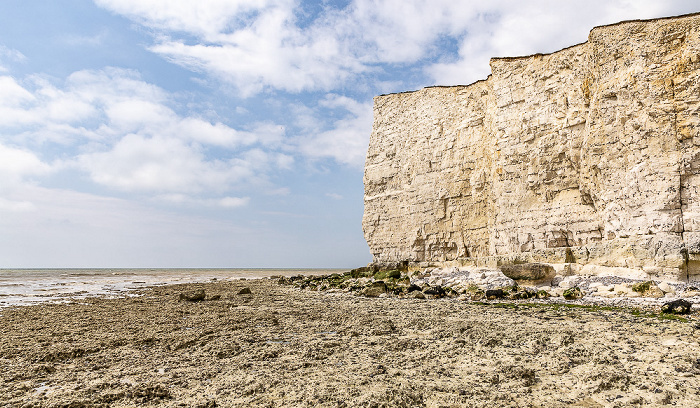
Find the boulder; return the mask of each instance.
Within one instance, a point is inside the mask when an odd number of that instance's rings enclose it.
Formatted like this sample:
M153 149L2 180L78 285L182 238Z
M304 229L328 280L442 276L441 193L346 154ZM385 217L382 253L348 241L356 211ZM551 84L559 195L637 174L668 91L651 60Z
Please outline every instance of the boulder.
M671 314L689 314L693 303L683 299L679 299L674 301L666 303L661 307L661 312Z
M664 296L664 292L652 281L644 281L646 282L641 282L633 284L631 288L633 292L639 293L642 296L647 297L660 298Z
M501 289L488 289L490 290L486 290L485 295L488 300L499 299L505 298L506 297L506 293Z
M537 299L548 299L550 296L550 294L545 290L538 290L536 295Z
M193 302L197 302L205 300L206 296L204 289L198 289L194 290L183 292L179 294L179 299L185 301Z
M574 287L568 289L563 292L562 296L567 300L572 300L579 299L583 297L583 293L581 289L578 287Z
M429 286L425 288L422 291L424 295L428 295L440 297L444 296L446 292L442 286Z
M387 292L387 287L384 281L376 281L371 283L360 292L363 296L370 297L380 297L378 296Z
M409 293L416 291L422 291L421 287L415 284L410 284L412 285L408 286L407 291Z
M238 295L241 295L252 294L252 292L250 288L249 287L245 287L241 289L240 289L238 293Z
M426 298L422 291L412 291L411 293L410 291L407 297L409 298L420 299L424 299Z
M499 266L499 268L504 275L516 281L540 281L553 279L556 274L555 269L550 264L536 263L525 263L521 264L508 264Z
M666 282L662 282L658 284L658 288L665 293L674 293L676 292L674 287L670 285Z

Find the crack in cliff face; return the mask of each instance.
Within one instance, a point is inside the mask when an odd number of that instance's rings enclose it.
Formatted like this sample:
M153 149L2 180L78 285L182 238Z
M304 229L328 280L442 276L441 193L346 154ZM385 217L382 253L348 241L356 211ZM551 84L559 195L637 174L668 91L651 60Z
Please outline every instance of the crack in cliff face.
M678 127L678 104L676 98L675 83L672 78L669 82L673 112L671 117L673 136L681 156L678 171L678 191L680 226L680 233L682 245L681 252L684 264L683 268L684 280L688 281L690 277L690 259L688 246L685 235L685 223L684 206L683 197L687 192L685 186L686 170L685 156L683 153L683 142L680 137L680 133Z

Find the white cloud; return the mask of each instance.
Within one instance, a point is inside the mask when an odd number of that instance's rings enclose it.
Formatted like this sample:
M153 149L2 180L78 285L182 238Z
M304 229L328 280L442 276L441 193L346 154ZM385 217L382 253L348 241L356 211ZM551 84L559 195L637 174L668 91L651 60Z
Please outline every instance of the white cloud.
M0 185L10 182L16 182L29 177L47 174L51 171L51 166L43 162L33 153L25 150L10 147L0 144Z
M224 198L217 200L217 204L222 207L230 208L234 208L241 207L247 205L250 200L249 197L245 197L241 198L237 197L224 197Z
M182 194L167 194L156 197L156 199L170 203L181 205L190 205L214 207L229 208L237 208L246 206L250 201L250 197L231 197L229 196L221 198L211 199L202 199L194 198L190 196Z
M0 197L0 213L5 212L11 213L22 212L31 212L36 210L36 206L32 203L27 201L16 201L10 200Z
M268 173L278 168L288 169L293 161L290 156L274 151L282 144L285 128L270 122L249 124L251 130L239 131L220 122L210 122L199 117L178 114L171 106L170 96L163 90L145 82L133 71L110 68L98 71L79 71L70 75L61 87L42 77L29 77L24 86L12 77L0 75L0 131L5 139L24 149L10 149L0 145L0 173L13 174L18 178L46 173L48 166L42 163L33 152L48 150L47 155L61 163L61 168L74 168L84 172L96 183L122 191L136 191L149 194L172 193L198 194L207 191L223 193L244 183L264 183ZM223 203L231 207L231 200Z
M27 59L21 52L16 50L8 48L4 46L0 45L0 73L9 71L9 69L5 66L3 61L17 62L21 62Z
M297 141L299 150L308 157L315 158L331 158L338 162L360 168L363 167L372 126L372 105L368 103L361 103L347 97L331 94L319 102L321 106L338 111L345 112L345 115L331 124L331 129L314 133L301 137Z
M527 2L508 0L496 0L482 3L469 15L466 35L457 37L459 44L458 57L452 61L443 61L429 65L425 69L437 84L445 85L470 83L480 79L485 79L490 72L488 63L490 58L527 55L538 53L549 53L587 40L588 33L594 26L610 24L629 19L643 19L674 15L697 11L697 7L681 0L661 2L653 0L624 0L616 1L602 0L572 1L536 0Z
M293 0L210 0L202 1L180 0L94 0L97 4L101 6L150 26L168 30L195 33L204 37L216 36L235 27L239 20L243 18L249 13L254 13L259 10L274 7L292 7Z
M594 25L610 23L629 18L646 18L696 11L695 6L681 0L662 2L651 0L601 0L573 1L535 0L526 2L511 0L495 0L486 2L442 0L354 0L344 8L325 7L322 12L301 24L304 3L290 0L247 1L231 2L224 1L192 2L187 0L142 2L138 0L98 0L97 4L159 31L151 50L175 63L231 82L246 96L268 88L297 92L308 90L335 90L361 75L371 75L386 64L413 64L432 58L439 60L424 68L437 84L462 84L485 78L488 73L488 58L498 56L510 56L553 51L585 40L589 29ZM443 40L456 42L458 54L441 48Z

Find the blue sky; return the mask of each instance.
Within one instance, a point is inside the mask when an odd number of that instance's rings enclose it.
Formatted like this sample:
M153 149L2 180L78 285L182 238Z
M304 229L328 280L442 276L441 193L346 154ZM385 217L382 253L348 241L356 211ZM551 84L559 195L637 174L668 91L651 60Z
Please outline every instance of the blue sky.
M357 267L372 260L360 229L363 205L362 167L372 125L372 96L436 85L468 84L489 75L488 58L550 52L585 41L591 27L623 20L652 18L700 11L700 2L635 0L541 1L366 0L344 1L244 0L5 0L0 3L0 267Z

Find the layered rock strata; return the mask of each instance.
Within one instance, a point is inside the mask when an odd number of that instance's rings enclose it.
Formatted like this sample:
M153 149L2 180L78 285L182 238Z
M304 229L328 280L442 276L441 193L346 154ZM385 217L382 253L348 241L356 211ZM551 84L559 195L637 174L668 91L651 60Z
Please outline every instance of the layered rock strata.
M675 281L700 281L700 55L700 14L646 21L630 21L592 29L587 42L547 55L491 59L491 76L468 86L432 87L413 92L378 96L374 102L374 122L366 160L363 229L375 264L406 262L413 266L448 265L484 267L535 262L552 264L559 274L613 275Z

